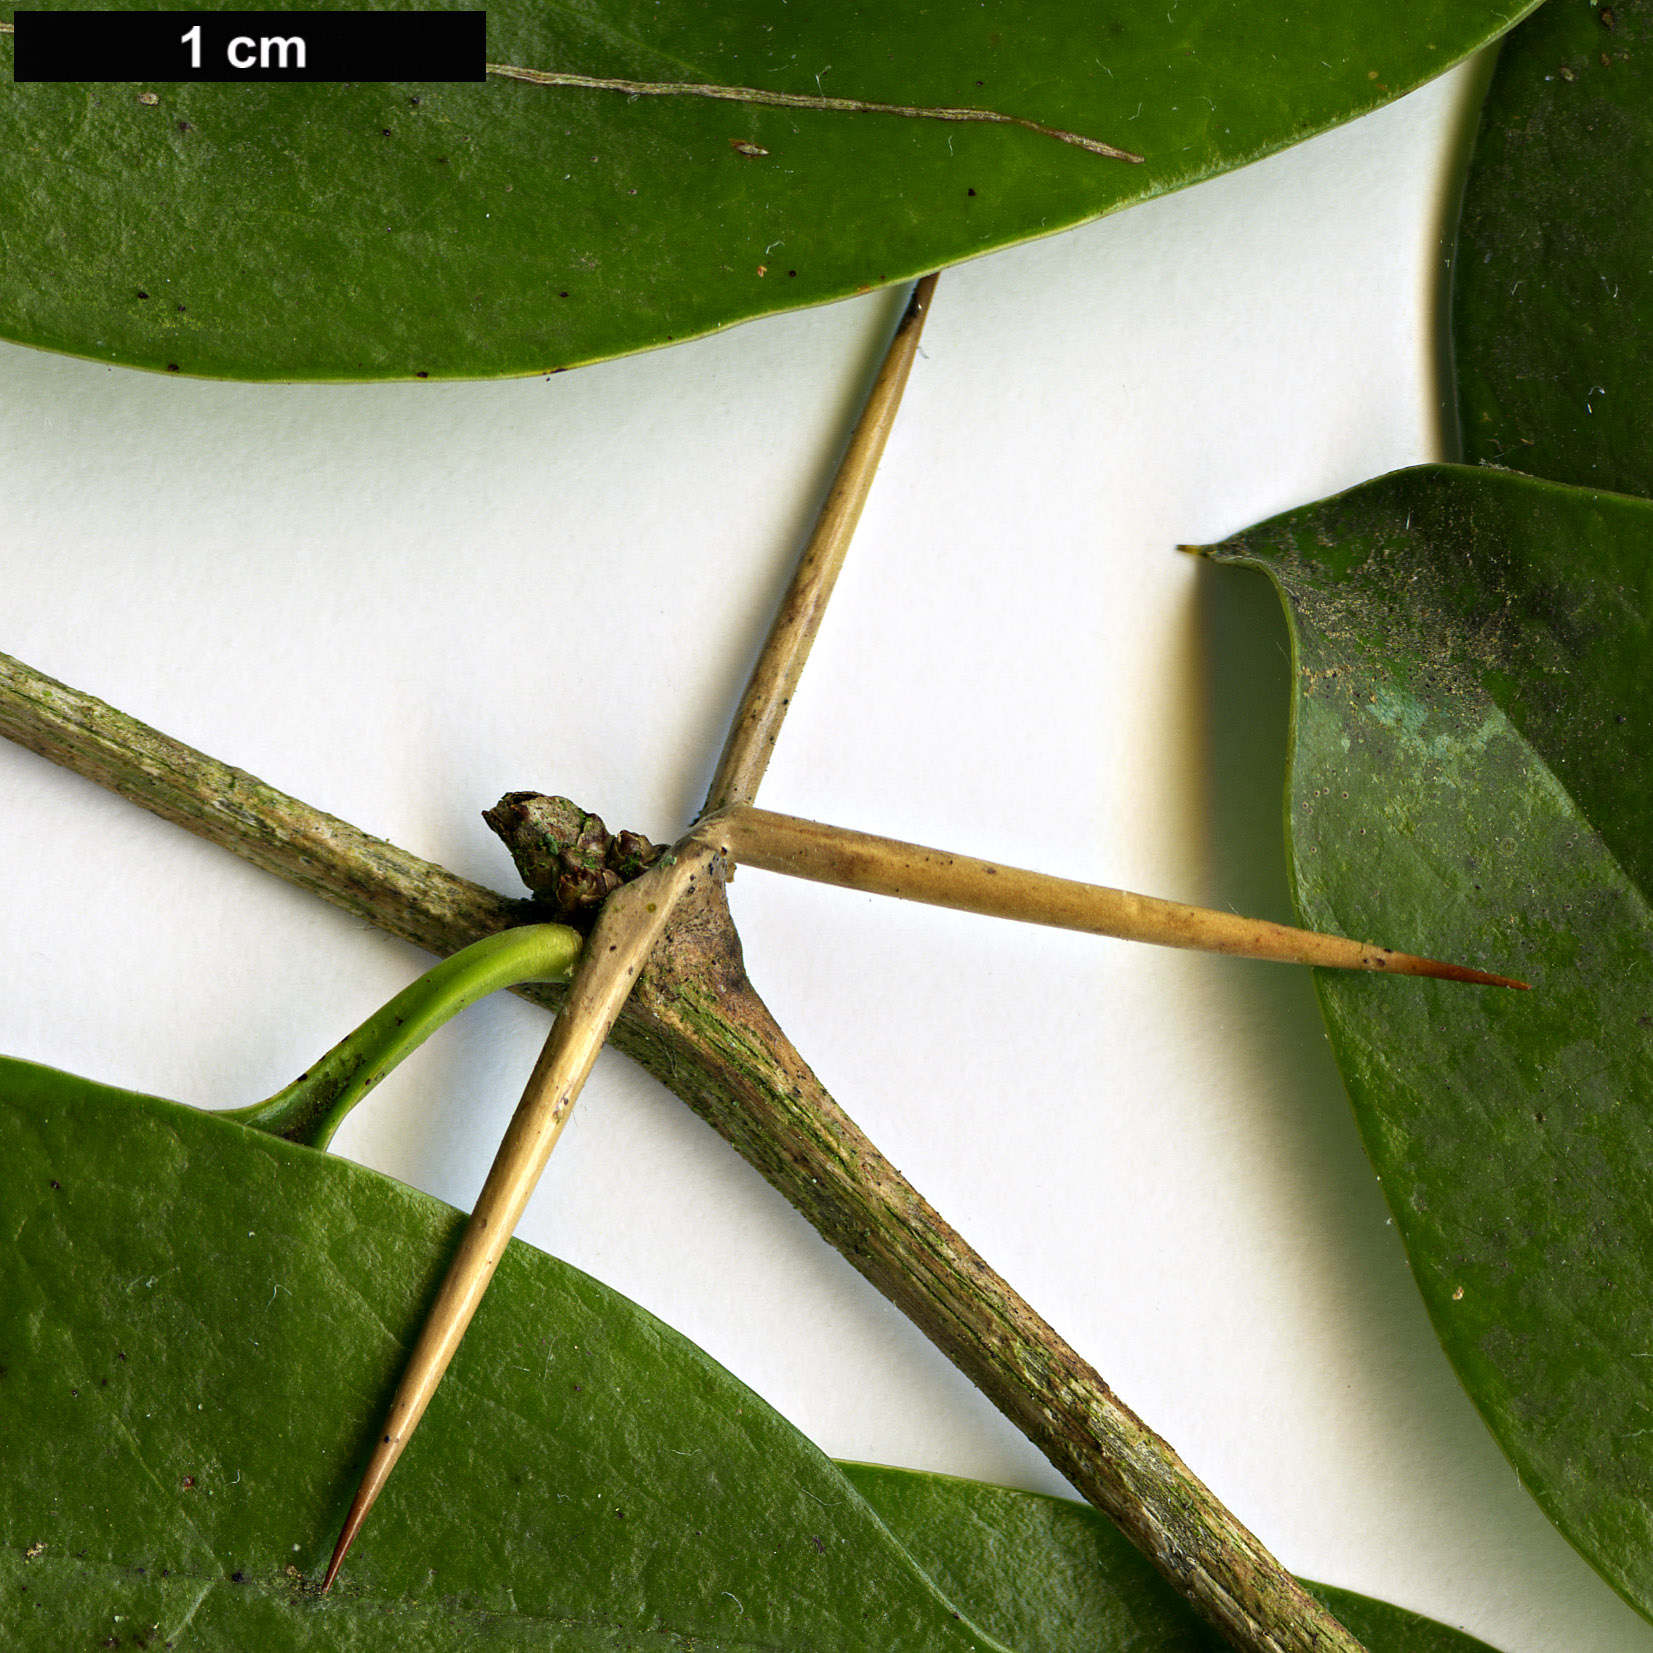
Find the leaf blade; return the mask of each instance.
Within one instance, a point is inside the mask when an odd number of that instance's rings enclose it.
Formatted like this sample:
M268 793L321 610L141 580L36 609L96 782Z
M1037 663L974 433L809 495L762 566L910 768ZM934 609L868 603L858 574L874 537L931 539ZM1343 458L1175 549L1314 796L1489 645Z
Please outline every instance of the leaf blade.
M479 377L549 371L703 334L744 319L837 299L1078 223L1253 160L1379 105L1436 75L1508 27L1492 0L1419 0L1405 18L1374 0L1290 18L1214 0L1187 0L1170 11L1046 0L997 0L941 33L915 0L861 15L822 5L750 5L707 18L699 9L609 3L600 14L515 0L489 9L489 57L516 66L629 79L688 80L928 107L978 105L1118 144L1148 157L1131 167L1016 129L533 86L516 81L436 86L171 85L141 106L130 88L6 84L0 100L0 214L8 225L8 261L0 283L0 336L153 370L265 380Z
M664 1631L722 1646L861 1647L877 1640L994 1653L997 1645L955 1614L826 1459L698 1349L588 1277L518 1244L508 1251L489 1301L333 1597L321 1598L286 1571L318 1571L370 1430L461 1217L446 1206L363 1169L171 1103L119 1092L24 1063L0 1061L5 1277L16 1285L0 1304L0 1421L8 1446L0 1518L8 1591L49 1574L59 1606L46 1647L80 1646L118 1612L161 1624L198 1585L197 1634L210 1623L243 1646L355 1645L356 1622L422 1625L432 1648L490 1644L513 1624L556 1625L572 1646L655 1647Z
M1058 1653L1215 1653L1225 1644L1154 1573L1096 1510L1082 1503L949 1477L874 1465L846 1464L841 1467L893 1531L949 1594L1009 1645ZM1373 1653L1473 1653L1487 1645L1437 1622L1350 1591L1307 1585Z
M1649 362L1653 359L1653 191L1646 185L1653 154L1653 87L1646 56L1653 39L1653 11L1641 0L1598 6L1557 0L1528 19L1502 44L1467 175L1454 272L1453 322L1458 396L1466 461L1501 465L1578 486L1653 495Z
M1307 922L1357 924L1375 917L1471 956L1498 955L1532 978L1536 991L1520 998L1398 983L1345 983L1318 972L1316 986L1354 1110L1439 1337L1473 1400L1551 1521L1645 1615L1653 1598L1647 1539L1653 1455L1638 1429L1648 1387L1630 1356L1653 1345L1648 1257L1653 1235L1640 1175L1653 1149L1647 1102L1653 1095L1653 917L1640 879L1647 751L1603 734L1599 707L1625 664L1646 651L1646 593L1617 579L1653 552L1653 505L1490 471L1435 465L1402 472L1259 526L1216 553L1265 568L1283 594L1296 653L1287 830L1295 899Z

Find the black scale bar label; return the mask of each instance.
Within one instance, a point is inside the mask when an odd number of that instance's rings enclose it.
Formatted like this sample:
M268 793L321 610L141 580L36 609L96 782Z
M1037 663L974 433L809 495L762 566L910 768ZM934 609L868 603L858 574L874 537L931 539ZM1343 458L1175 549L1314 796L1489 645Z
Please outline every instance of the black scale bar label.
M465 82L485 79L485 11L16 11L15 16L15 82L224 82L247 81L369 82L382 81Z

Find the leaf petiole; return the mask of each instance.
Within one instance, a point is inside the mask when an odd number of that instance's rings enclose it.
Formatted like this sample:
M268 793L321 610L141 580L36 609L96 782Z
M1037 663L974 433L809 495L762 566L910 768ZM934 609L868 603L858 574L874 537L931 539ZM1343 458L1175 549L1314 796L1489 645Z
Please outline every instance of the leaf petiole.
M406 1057L452 1017L492 992L529 982L566 980L574 969L583 941L577 931L557 923L513 928L476 941L429 970L373 1014L299 1078L267 1100L224 1115L243 1124L310 1147L324 1150L350 1110Z

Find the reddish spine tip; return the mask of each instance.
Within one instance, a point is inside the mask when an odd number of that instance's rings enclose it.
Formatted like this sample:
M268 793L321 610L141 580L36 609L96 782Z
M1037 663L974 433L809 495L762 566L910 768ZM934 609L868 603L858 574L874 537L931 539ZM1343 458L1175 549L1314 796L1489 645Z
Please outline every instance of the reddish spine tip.
M1522 981L1462 966L1436 964L1430 973L1444 979L1479 985L1494 986L1523 991L1531 991L1530 984Z
M353 1535L349 1521L341 1533L334 1549L320 1592L325 1595L329 1592L347 1554Z

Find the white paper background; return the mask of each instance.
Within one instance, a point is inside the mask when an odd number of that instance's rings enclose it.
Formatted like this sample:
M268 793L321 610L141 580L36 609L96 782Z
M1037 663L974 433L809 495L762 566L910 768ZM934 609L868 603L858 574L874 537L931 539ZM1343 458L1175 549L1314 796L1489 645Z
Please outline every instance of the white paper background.
M610 821L669 838L698 805L724 724L901 300L888 293L552 379L458 386L246 387L153 377L0 346L4 649L364 827L503 889L515 880L477 812L512 787L566 792ZM1235 176L947 274L857 545L763 792L768 806L1170 896L1287 917L1279 840L1285 635L1263 582L1173 551L1440 451L1433 358L1444 162L1467 89L1460 73L1365 121ZM1292 1568L1439 1615L1517 1653L1646 1653L1653 1635L1551 1532L1485 1434L1434 1343L1349 1117L1304 975L911 909L746 872L732 889L754 979L809 1061L876 1141ZM0 748L5 981L0 1049L209 1106L269 1093L423 966L420 956L29 755ZM521 1232L630 1294L698 1340L832 1452L1063 1491L1040 1457L717 1138L625 1060L605 1056ZM413 1061L340 1134L339 1149L463 1205L474 1196L544 1028L539 1014L510 1000L478 1007Z

